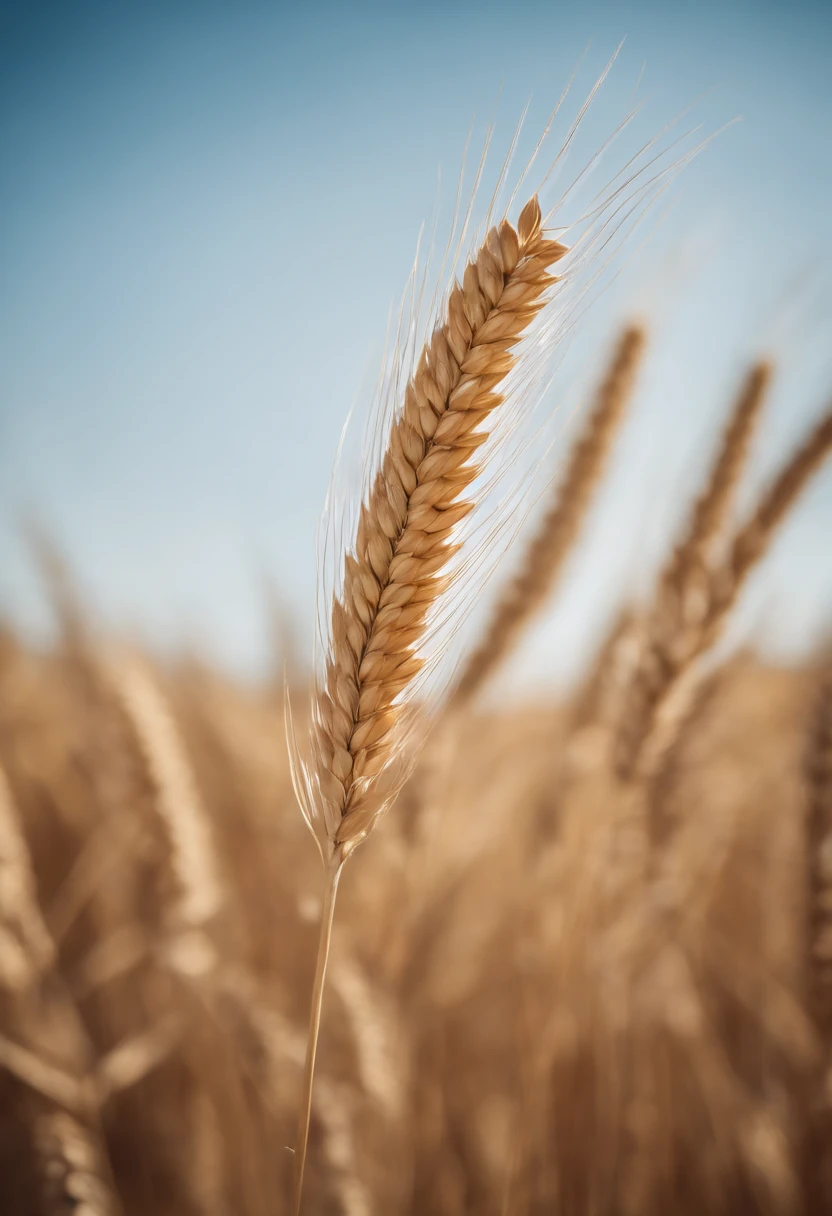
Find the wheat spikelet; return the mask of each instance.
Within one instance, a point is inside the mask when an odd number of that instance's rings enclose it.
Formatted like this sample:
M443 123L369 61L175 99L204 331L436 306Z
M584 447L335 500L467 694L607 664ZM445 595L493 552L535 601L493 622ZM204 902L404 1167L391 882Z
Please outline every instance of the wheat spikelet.
M645 332L640 326L632 325L625 329L618 342L609 368L583 432L573 450L565 474L543 519L525 554L520 570L499 599L482 641L468 660L453 697L454 707L460 707L473 698L514 647L522 630L545 603L583 524L595 490L604 472L608 456L631 393L645 341Z
M388 775L397 752L397 726L405 709L401 698L425 664L418 652L431 610L449 586L444 572L459 547L453 535L474 504L463 495L481 470L475 455L488 437L484 425L504 400L498 388L515 363L514 347L547 300L546 291L555 280L548 268L566 253L564 246L543 236L540 207L535 197L523 208L516 230L506 219L492 229L447 300L446 318L429 339L406 391L401 411L392 424L380 469L360 512L353 550L345 557L343 591L332 605L331 636L324 683L315 701L315 776L319 797L308 799L307 814L325 853L348 850L366 834L380 808L376 794L381 776Z

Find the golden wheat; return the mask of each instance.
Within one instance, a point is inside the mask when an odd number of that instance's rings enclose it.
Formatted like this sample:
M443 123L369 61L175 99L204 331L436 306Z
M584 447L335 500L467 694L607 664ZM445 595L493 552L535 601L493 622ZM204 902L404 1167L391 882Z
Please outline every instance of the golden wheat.
M699 716L686 726L685 761L668 793L684 832L667 845L685 916L664 926L636 916L645 892L609 887L609 842L620 795L589 766L574 772L567 801L552 787L551 768L571 740L574 714L568 705L481 715L459 734L452 784L430 779L445 812L424 877L426 897L415 900L398 962L389 959L389 927L401 909L401 870L384 841L389 834L407 867L414 856L393 815L379 829L356 884L344 885L331 1000L326 1012L305 1199L311 1213L358 1203L404 1216L500 1213L504 1195L523 1216L559 1200L567 1213L585 1211L589 1196L609 1216L637 1198L647 1212L780 1212L795 1168L807 1177L772 1086L788 1098L789 1129L816 1119L801 1078L823 1085L819 1057L802 1023L801 992L774 967L772 924L759 913L763 889L773 917L800 942L800 892L806 888L786 831L801 821L800 750L811 680L746 659L728 669ZM300 1091L310 947L322 909L311 906L316 859L293 822L287 757L256 742L278 728L274 703L216 679L217 701L182 673L164 680L175 699L180 737L215 830L239 939L221 940L212 989L182 985L152 949L77 999L91 1050L79 1070L68 1061L51 1020L36 1038L20 1038L4 994L1 1030L18 1052L0 1056L0 1148L10 1216L29 1216L39 1200L24 1166L37 1143L36 1120L60 1108L86 1129L88 1095L118 1089L101 1106L97 1159L110 1157L117 1192L127 1213L155 1210L166 1216L215 1202L243 1216L261 1216L286 1202L290 1157L274 1148L290 1142ZM91 708L52 657L2 649L0 743L11 795L32 843L38 902L48 909L98 817L101 792L84 781L88 765L105 763L89 730ZM54 976L79 993L118 886L131 899L130 923L153 941L168 858L128 850L101 871L65 940ZM224 754L197 726L221 707L221 726L234 719L234 751ZM537 881L535 863L543 847L557 850L545 886ZM182 1027L150 1067L147 1053L177 1021ZM10 1159L16 1126L27 1130L29 1148Z
M459 715L458 729L434 735L439 761L415 769L406 812L378 824L356 883L342 884L331 999L319 1012L323 1025L304 1200L308 1212L384 1212L394 1216L530 1216L545 1211L604 1216L752 1212L773 1216L821 1211L829 1196L828 830L828 690L817 708L805 775L806 725L825 656L809 656L805 670L769 668L749 652L720 669L693 713L675 723L672 781L650 781L650 793L676 830L659 840L648 882L629 882L626 823L636 782L617 781L605 742L627 707L629 669L639 658L638 614L624 606L579 692L566 701ZM75 1211L262 1216L288 1206L293 1162L287 1146L310 1086L303 1026L317 935L331 922L317 895L319 860L293 804L289 757L274 742L280 723L272 687L251 691L193 665L165 672L146 656L130 702L115 696L111 649L98 642L76 604L73 633L50 652L0 632L0 1111L0 1174L8 1216ZM731 580L707 608L727 617L752 564L831 441L823 422L733 535L708 546L712 578ZM171 966L170 939L183 930L211 935L207 968ZM220 899L200 897L205 873ZM676 613L668 637L691 627Z
M456 528L475 505L462 496L481 471L475 455L488 438L487 421L503 401L498 387L515 365L514 347L546 302L546 291L556 280L548 268L566 253L565 246L542 235L540 206L535 197L522 209L516 229L506 220L492 229L448 297L446 318L427 343L388 438L387 447L367 501L361 507L353 551L345 556L343 590L332 606L331 639L325 682L316 699L316 773L320 788L320 824L328 847L344 853L366 834L379 808L373 794L395 753L395 729L403 713L402 695L424 666L418 652L429 614L449 584L443 573L457 550Z

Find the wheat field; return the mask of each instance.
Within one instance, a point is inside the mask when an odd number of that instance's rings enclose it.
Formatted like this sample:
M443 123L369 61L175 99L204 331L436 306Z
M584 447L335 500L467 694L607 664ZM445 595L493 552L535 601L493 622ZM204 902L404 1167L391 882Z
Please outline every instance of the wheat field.
M547 610L604 470L636 378L646 330L630 324L611 345L608 368L534 536L519 535L519 566L438 710L387 814L361 817L365 783L321 830L338 850L348 821L369 838L344 873L334 924L311 1105L302 1211L350 1216L529 1216L545 1213L806 1213L832 1210L832 670L824 651L797 668L775 668L748 650L713 656L750 571L832 445L829 413L791 454L744 518L733 504L773 368L763 359L750 369L727 419L709 474L645 603L622 605L594 661L569 699L503 707L482 694L535 614ZM167 664L95 631L62 558L40 537L35 546L60 628L57 643L39 651L7 630L0 637L0 1168L4 1213L259 1215L290 1210L298 1115L310 1080L307 1025L323 901L319 857L297 805L284 736L282 680L246 688L194 659ZM396 681L384 690L351 754L370 758L395 726ZM307 706L304 656L285 653L294 705ZM317 758L334 765L332 710L309 725L330 730ZM417 640L419 613L400 624L406 655ZM327 705L340 703L336 676L330 675Z

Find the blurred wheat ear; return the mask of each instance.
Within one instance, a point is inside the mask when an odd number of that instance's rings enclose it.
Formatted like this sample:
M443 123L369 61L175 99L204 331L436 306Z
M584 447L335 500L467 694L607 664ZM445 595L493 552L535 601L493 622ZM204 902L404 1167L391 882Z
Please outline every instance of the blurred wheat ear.
M694 703L703 671L702 660L715 646L752 571L766 554L784 520L811 479L832 451L832 411L826 412L783 465L745 521L726 539L730 508L771 373L770 365L763 361L751 371L734 409L707 487L694 508L688 530L659 579L657 592L642 628L640 653L623 702L617 740L617 772L625 781L655 782L683 729L685 718Z
M556 487L551 503L525 552L519 571L500 596L480 643L468 658L452 698L453 709L461 709L474 698L509 655L524 629L546 603L576 541L601 479L633 389L646 338L643 327L631 324L620 336L609 368L584 429L574 447L563 478Z
M653 771L669 745L680 712L673 697L692 689L698 659L714 645L751 571L764 556L783 520L812 476L832 449L832 413L826 414L782 468L744 524L727 538L734 495L747 457L750 439L771 377L771 366L765 361L752 368L733 411L707 485L695 505L683 537L659 578L656 594L642 624L639 662L630 683L617 744L618 770L624 779Z

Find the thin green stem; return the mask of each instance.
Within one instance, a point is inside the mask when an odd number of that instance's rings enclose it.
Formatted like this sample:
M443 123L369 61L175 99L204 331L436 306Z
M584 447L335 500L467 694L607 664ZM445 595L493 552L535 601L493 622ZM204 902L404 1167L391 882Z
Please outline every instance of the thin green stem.
M314 1074L320 1026L323 997L339 879L344 861L344 854L337 848L326 867L326 882L314 982L312 994L307 1045L302 1085L302 1092L295 1153L292 1207L293 1216L300 1215L310 1123Z

